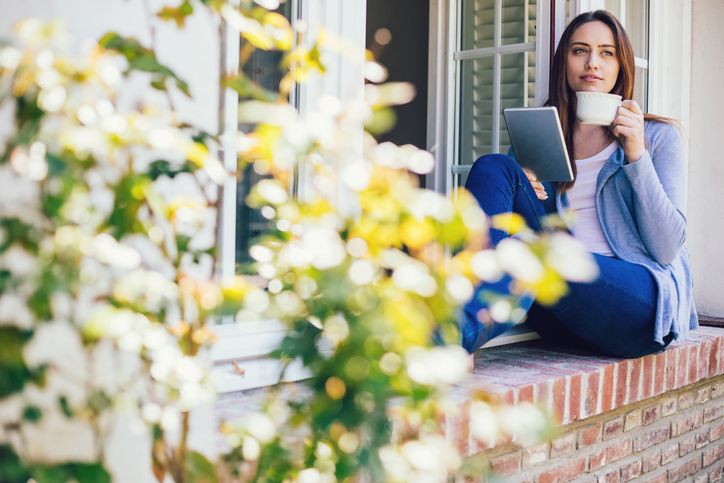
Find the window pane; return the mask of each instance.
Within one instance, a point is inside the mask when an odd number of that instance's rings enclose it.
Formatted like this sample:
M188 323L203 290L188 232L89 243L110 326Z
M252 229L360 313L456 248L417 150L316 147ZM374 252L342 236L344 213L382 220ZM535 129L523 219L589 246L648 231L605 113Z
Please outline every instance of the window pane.
M462 50L478 49L479 48L492 47L494 43L494 0L462 0L461 15L462 33L461 44Z
M626 2L625 13L626 30L629 35L634 51L636 57L648 59L648 0L631 0Z
M459 163L465 165L471 164L480 156L492 151L493 77L493 57L485 57L479 59L465 60L461 62L460 109L459 128L460 141L459 146Z
M259 210L250 208L245 201L251 187L264 177L253 171L252 166L247 166L240 180L237 184L236 242L236 264L250 261L248 251L252 241L269 228L269 222L260 214ZM282 56L281 52L256 50L243 67L244 74L264 88L273 92L277 91L283 74L279 66ZM292 2L288 1L281 5L277 11L290 19ZM248 131L247 127L242 125L238 128L243 131Z
M535 88L534 84L535 80L533 75L532 82L529 75L530 71L535 71L535 66L531 69L529 66L530 59L536 56L532 53L507 54L501 57L501 90L500 135L499 152L506 153L510 145L507 129L502 114L502 110L508 107L524 107L528 105L530 97L534 97Z
M634 100L642 107L643 112L647 112L647 97L648 75L648 69L637 67L636 66L635 71Z
M535 41L536 31L536 0L502 0L502 37L501 42L503 45Z

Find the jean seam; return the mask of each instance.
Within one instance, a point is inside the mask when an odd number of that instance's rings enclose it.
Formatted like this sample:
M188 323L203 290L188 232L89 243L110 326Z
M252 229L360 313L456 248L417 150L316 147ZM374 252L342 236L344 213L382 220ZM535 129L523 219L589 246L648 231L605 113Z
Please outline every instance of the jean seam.
M539 224L540 230L544 230L544 225L540 216L537 212L535 204L526 190L522 182L517 182L513 187L513 199L514 199L516 189L521 190L525 195ZM510 200L512 204L513 200ZM512 205L511 209L512 212Z

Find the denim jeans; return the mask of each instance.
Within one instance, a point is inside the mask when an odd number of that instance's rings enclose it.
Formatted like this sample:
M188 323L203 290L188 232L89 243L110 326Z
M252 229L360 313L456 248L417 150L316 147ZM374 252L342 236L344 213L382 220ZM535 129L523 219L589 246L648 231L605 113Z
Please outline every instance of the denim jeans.
M671 336L666 336L664 345L655 342L653 333L657 307L657 286L653 277L644 267L623 260L593 253L601 274L591 283L568 282L568 294L552 306L544 306L535 302L533 297L525 295L519 298L518 305L527 311L527 323L545 339L549 339L557 345L566 345L586 349L602 355L617 357L638 357L663 350L671 340ZM514 212L523 216L529 227L537 231L544 230L542 219L547 213L555 210L552 189L548 187L549 200L544 204L537 197L530 183L519 165L510 157L500 154L490 154L480 158L474 163L465 186L473 194L484 211L490 216L501 213ZM508 330L515 323L482 324L477 314L488 306L482 296L487 291L509 296L509 276L494 283L486 282L479 284L472 299L464 306L460 320L462 344L469 352L473 352L486 342ZM491 240L494 246L509 234L491 228Z

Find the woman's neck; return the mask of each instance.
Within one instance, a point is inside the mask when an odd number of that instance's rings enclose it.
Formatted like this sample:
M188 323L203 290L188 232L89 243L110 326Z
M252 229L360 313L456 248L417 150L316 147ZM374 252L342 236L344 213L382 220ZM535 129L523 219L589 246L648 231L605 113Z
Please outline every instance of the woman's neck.
M604 127L584 124L577 122L575 123L573 139L575 159L584 159L592 156L598 153L611 143L608 132Z

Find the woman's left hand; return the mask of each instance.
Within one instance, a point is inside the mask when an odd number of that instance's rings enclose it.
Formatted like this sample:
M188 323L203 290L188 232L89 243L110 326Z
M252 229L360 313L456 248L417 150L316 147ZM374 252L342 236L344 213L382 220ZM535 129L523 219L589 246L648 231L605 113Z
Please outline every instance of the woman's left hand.
M633 100L624 100L618 109L617 115L612 124L613 129L613 133L622 143L626 159L630 163L638 161L643 155L645 151L644 134L644 118L643 113L638 104Z

